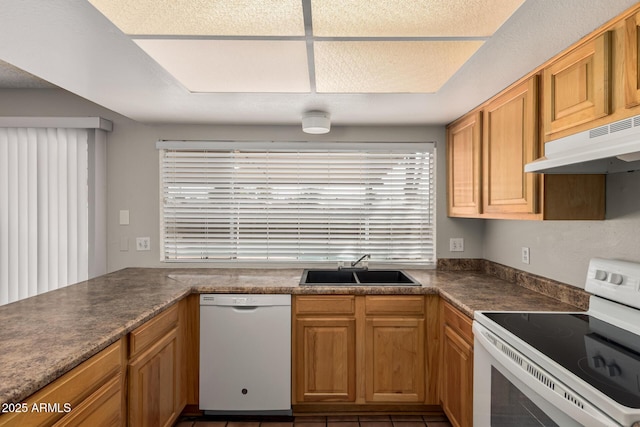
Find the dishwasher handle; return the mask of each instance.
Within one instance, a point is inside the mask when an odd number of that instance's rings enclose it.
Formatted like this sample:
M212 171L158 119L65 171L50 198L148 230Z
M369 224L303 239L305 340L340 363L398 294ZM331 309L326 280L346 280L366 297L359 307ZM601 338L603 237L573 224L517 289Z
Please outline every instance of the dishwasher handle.
M231 306L231 307L234 311L243 312L249 312L256 311L258 308L258 306Z

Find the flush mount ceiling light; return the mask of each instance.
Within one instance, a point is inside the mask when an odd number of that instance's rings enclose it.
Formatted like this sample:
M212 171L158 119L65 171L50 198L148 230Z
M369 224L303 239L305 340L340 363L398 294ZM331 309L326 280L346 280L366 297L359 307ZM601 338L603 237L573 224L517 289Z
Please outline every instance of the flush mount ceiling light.
M330 130L330 117L329 113L321 111L308 111L303 114L302 119L302 128L303 132L310 134L327 134Z

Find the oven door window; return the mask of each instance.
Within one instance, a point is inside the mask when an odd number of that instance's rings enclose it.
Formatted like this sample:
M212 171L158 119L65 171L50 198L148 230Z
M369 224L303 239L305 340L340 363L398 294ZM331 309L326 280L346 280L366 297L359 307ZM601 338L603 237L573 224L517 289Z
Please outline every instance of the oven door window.
M523 427L553 427L558 425L550 418L502 374L493 365L491 368L491 427L510 427L514 426Z

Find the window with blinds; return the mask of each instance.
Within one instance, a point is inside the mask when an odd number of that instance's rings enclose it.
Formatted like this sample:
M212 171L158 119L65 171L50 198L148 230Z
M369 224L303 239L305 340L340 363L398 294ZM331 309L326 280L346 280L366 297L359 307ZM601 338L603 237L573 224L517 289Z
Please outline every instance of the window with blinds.
M173 145L159 142L162 201L161 216L162 239L161 256L164 261L219 261L302 262L352 260L364 254L371 254L371 260L380 262L433 264L435 260L434 235L434 173L433 150L431 144L399 144L405 149L356 151L338 150L273 149L267 150L217 149L208 145L204 148L162 148Z

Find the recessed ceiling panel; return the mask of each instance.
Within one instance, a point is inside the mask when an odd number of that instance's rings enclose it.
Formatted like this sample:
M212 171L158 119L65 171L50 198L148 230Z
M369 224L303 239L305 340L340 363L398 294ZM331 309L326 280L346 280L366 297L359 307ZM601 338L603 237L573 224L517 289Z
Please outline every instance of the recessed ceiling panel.
M476 51L484 43L480 41L459 41L413 42L375 41L359 42L314 42L316 74L316 87L318 93L432 93L437 91Z
M312 4L313 36L330 37L401 37L490 36L523 4L525 0L424 0L418 1L396 0L311 0Z
M310 91L309 76L307 61L306 46L304 41L225 40L191 40L142 39L134 41L188 89L193 92L268 92L301 93Z
M95 7L125 33L133 35L200 35L231 36L239 35L268 36L301 36L305 34L301 0L127 0L88 0Z

